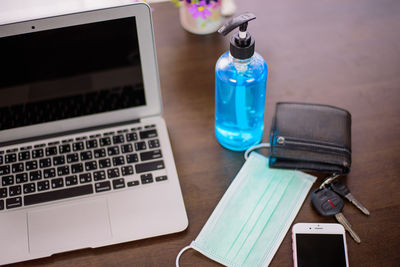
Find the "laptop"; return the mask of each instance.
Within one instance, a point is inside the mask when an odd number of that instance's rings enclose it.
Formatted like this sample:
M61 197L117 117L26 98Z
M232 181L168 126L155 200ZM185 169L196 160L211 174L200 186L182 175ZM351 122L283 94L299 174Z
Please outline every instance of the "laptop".
M162 108L150 7L143 2L121 6L0 25L0 257L0 265L49 256L56 253L85 248L93 248L178 232L187 228L188 222L165 121L161 116Z

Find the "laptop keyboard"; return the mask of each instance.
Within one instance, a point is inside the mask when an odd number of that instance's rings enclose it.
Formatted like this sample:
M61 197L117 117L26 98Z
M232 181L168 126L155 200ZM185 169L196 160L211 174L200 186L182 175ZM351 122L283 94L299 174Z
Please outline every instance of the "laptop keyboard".
M156 125L147 125L143 127L106 132L103 130L98 133L72 138L63 138L58 141L18 147L4 151L0 151L0 210L6 210L85 195L98 194L148 184L166 181L167 177L157 132Z

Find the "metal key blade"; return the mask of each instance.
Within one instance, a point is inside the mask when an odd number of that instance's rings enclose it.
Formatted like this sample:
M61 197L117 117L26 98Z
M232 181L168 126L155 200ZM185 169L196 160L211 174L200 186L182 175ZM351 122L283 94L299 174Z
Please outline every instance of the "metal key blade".
M342 224L344 228L348 231L351 236L357 243L361 243L361 240L357 234L351 227L351 225L342 213L337 213L335 216L336 220L341 224Z
M370 215L370 212L352 195L348 187L341 181L337 179L335 180L333 180L329 185L332 190L343 197L344 197L354 205L366 215Z
M368 215L370 215L370 213L367 208L366 208L350 193L349 193L345 195L345 198L348 200L359 209L365 214Z

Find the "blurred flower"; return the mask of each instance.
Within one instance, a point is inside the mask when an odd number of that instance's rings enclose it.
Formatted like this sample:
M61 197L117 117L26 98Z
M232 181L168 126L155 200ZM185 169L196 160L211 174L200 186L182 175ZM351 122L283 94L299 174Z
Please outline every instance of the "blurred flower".
M192 14L193 18L202 17L200 18L207 19L207 16L211 16L212 14L210 10L210 9L214 9L220 6L220 4L221 0L170 0L178 7L179 7L183 4L180 2L185 2L185 6L187 7L189 12Z

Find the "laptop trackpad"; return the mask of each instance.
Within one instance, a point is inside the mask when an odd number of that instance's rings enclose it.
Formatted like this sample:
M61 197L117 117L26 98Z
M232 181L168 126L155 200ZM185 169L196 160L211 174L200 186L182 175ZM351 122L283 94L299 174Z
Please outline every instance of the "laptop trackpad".
M98 199L100 200L89 201L85 200L80 203L74 204L61 205L42 210L30 212L28 214L29 247L31 253L44 253L48 255L59 252L81 248L91 247L95 247L96 243L103 244L105 240L112 239L109 218L107 199Z

